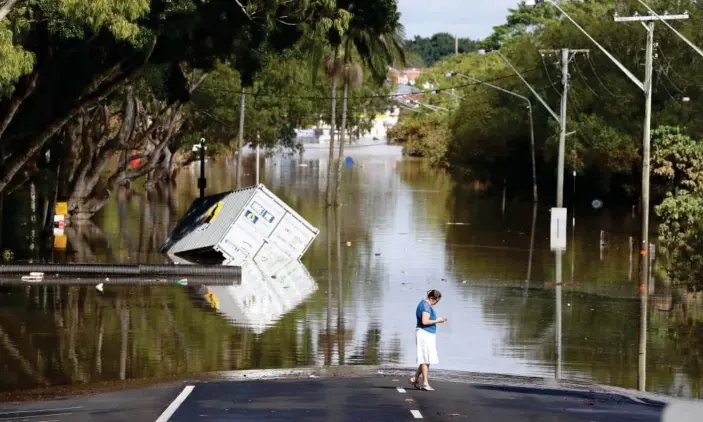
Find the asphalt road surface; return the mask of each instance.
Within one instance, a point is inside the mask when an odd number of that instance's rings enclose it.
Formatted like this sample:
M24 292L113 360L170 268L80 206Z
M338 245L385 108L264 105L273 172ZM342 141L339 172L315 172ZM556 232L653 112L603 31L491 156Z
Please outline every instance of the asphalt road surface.
M434 392L417 391L403 378L388 376L357 378L315 378L253 381L217 381L102 394L68 399L0 406L0 421L39 422L127 421L131 422L254 421L406 421L421 419L436 421L503 421L520 422L524 421L645 422L661 421L663 403L604 393L578 392L538 388L477 385L444 381L433 381Z

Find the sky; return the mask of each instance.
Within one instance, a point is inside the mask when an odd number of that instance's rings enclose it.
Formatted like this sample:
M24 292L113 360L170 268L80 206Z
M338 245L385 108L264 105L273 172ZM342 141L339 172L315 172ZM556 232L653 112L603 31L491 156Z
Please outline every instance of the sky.
M504 23L508 8L516 7L519 0L399 0L399 8L402 14L401 21L405 27L407 38L412 38L416 35L427 37L439 32L448 32L463 38L481 39L491 34L493 26Z

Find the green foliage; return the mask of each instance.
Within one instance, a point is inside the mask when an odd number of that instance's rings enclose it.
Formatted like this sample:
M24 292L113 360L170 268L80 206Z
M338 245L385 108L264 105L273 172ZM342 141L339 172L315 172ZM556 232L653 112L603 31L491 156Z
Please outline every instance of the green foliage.
M687 189L698 193L703 185L703 175L700 168L703 164L703 144L699 141L695 141L678 127L662 126L652 132L652 173L657 176L661 176L670 182L670 189Z
M590 49L590 55L574 55L569 64L570 81L567 132L576 132L567 138L566 149L567 167L578 171L583 179L582 192L605 197L612 195L619 200L634 201L639 187L644 108L641 91L570 21L561 17L556 9L546 3L532 8L522 4L510 11L504 25L496 27L493 34L481 42L481 47L498 48L553 109L558 112L561 99L561 70L558 57L553 54L540 55L538 50L552 50L564 47ZM455 110L455 117L446 162L458 173L484 179L503 179L506 169L520 177L529 149L529 126L523 102L485 86L478 86L460 77L448 79L444 75L448 72L455 72L488 82L529 98L533 103L537 169L544 191L550 192L557 161L558 124L534 96L495 53L451 55L437 62L419 79L419 84L430 83L443 92L426 96L424 102ZM655 61L652 126L687 127L685 134L695 140L703 138L703 104L696 101L682 102L681 97L697 98L702 95L703 75L698 71L695 56L671 31L657 32L658 57ZM613 14L630 15L641 9L636 2L606 1L560 2L573 19L641 79L644 60L643 49L646 36L641 25L612 22ZM691 188L690 183L697 177L699 142L690 142L676 134L665 135L654 132L654 200L667 188ZM681 32L695 42L703 43L703 37L693 23L703 17L703 9L689 9L693 19L676 23ZM653 7L664 10L680 7L675 1L658 1ZM459 101L451 95L453 86L455 94L465 98ZM659 142L657 136L668 138Z
M448 147L450 136L447 114L433 113L428 113L416 118L410 116L400 120L398 124L387 131L388 143L403 144L403 150L405 155L427 157L432 165L443 165Z
M533 30L540 28L556 20L558 11L550 5L542 3L536 6L526 6L524 0L519 4L517 9L510 8L509 11L506 24L495 26L492 34L480 43L481 47L486 48L499 48L510 39L522 36Z
M13 34L8 22L5 21L0 24L0 56L2 60L0 64L0 90L4 93L11 93L14 89L14 85L19 78L30 73L34 67L35 59L34 55L21 47L13 43Z
M428 37L424 37L416 36L408 42L408 49L422 60L425 64L415 63L419 65L413 67L433 66L437 62L455 53L455 37L448 33L438 33ZM478 47L478 42L467 38L460 38L458 41L459 53L467 53L474 52Z
M86 23L84 24L94 32L97 32L104 27L110 30L118 40L134 40L140 31L140 27L137 21L146 15L150 8L150 0L123 0L119 1L109 0L92 0L87 2L83 0L58 0L57 5L58 10L65 16L73 20Z
M703 196L691 193L685 190L681 190L676 197L670 193L662 203L656 207L656 213L661 219L659 230L659 238L662 246L665 250L669 259L669 265L668 272L670 279L676 283L687 284L693 284L703 288Z

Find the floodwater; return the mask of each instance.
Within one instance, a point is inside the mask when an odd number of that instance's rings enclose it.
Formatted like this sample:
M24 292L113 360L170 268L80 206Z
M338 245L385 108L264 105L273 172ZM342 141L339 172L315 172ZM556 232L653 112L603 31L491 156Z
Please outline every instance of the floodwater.
M299 265L284 279L244 279L237 316L224 309L216 311L191 288L108 287L103 294L90 287L11 288L0 291L0 391L143 378L156 380L173 375L225 370L335 365L390 364L414 366L414 309L429 288L437 288L444 294L436 312L450 320L438 328L439 368L505 374L568 378L687 397L703 397L703 299L652 282L642 319L636 256L630 249L630 236L636 236L638 221L627 211L577 208L575 226L569 228L567 249L561 258L562 284L555 287L557 257L549 248L549 207L534 208L529 204L483 198L421 160L402 157L398 148L387 146L349 148L354 165L344 170L343 207L327 215L323 202L328 152L311 148L301 157L273 155L262 160L260 181L322 231ZM172 192L118 194L92 222L67 229L71 252L53 259L77 262L167 262L157 249L197 194L197 166L182 171ZM208 193L222 192L234 188L233 160L208 161ZM245 183L254 184L253 156L245 158ZM640 344L640 330L646 332L646 343Z

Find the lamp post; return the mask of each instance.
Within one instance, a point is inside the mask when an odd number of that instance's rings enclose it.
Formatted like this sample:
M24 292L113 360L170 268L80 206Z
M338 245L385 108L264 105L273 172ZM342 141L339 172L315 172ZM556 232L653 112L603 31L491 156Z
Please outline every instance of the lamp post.
M531 153L533 186L533 202L538 203L538 192L536 170L536 156L535 147L534 130L532 106L531 101L526 97L511 91L481 80L462 74L455 72L449 72L444 76L449 77L457 76L504 93L518 98L526 102L529 116L530 124Z

